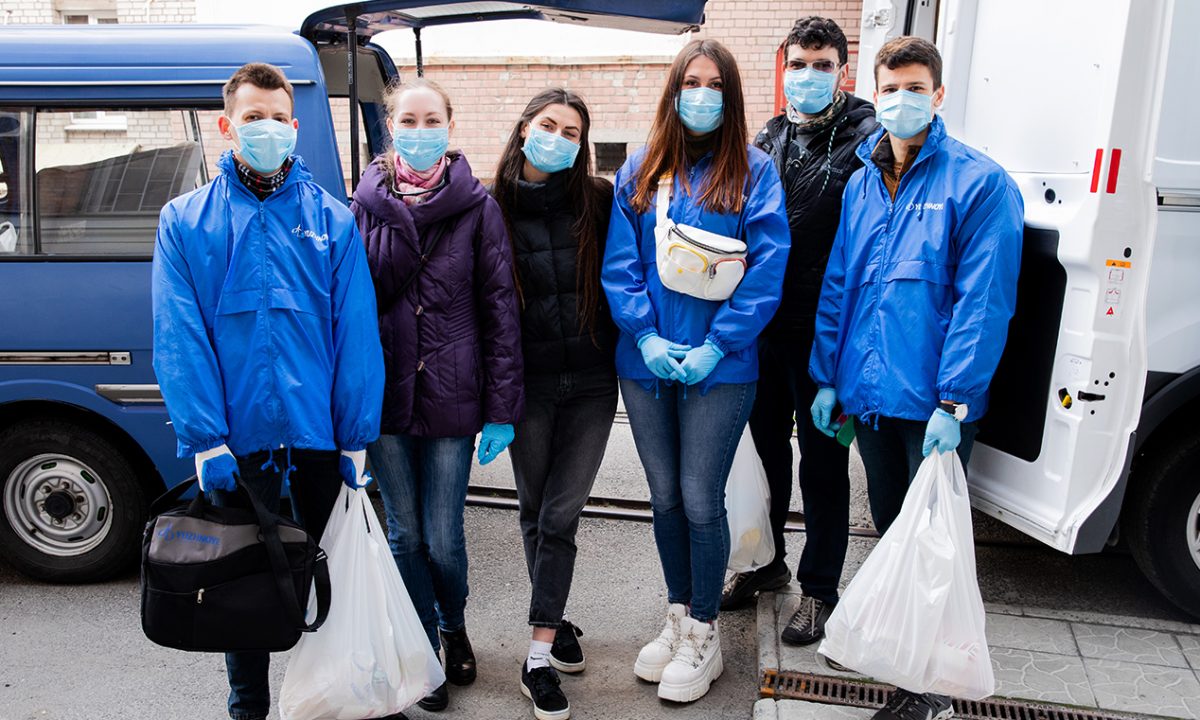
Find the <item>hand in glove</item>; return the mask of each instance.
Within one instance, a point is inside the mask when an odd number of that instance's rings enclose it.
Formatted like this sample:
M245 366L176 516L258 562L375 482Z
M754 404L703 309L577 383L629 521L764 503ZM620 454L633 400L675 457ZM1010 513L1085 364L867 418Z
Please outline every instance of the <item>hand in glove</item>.
M653 333L643 337L638 343L638 347L641 352L647 368L659 379L685 381L686 375L679 362L684 359L691 347L670 342Z
M942 453L953 452L958 446L961 440L960 421L942 409L937 409L928 422L923 445L923 455L928 457L935 448Z
M339 468L342 479L345 485L352 490L368 486L373 478L365 472L366 450L350 451L343 450L340 455Z
M685 383L690 386L699 383L706 379L724 356L723 352L710 341L706 341L703 345L687 352L681 364L681 368L685 375Z
M486 423L483 428L477 453L477 458L481 465L486 465L500 455L514 439L515 435L513 424L498 424Z
M197 476L202 491L206 492L216 490L232 491L236 489L236 483L235 478L238 474L237 461L225 443L217 447L196 454L194 458Z
M824 434L830 437L835 436L835 431L831 427L831 418L833 409L837 402L837 395L835 389L830 387L826 387L819 390L811 407L811 414L815 427Z

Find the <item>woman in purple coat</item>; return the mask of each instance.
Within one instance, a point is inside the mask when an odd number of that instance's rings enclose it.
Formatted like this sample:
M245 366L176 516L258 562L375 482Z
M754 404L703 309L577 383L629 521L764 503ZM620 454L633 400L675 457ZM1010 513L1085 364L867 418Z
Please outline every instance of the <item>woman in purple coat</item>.
M463 515L475 436L482 432L477 459L487 465L508 446L523 410L523 370L512 252L501 213L460 152L446 152L453 125L450 98L434 83L417 79L391 92L387 105L394 148L371 163L358 184L351 207L364 240L376 291L386 372L381 438L367 449L386 508L390 546L407 588L435 651L444 646L447 681L461 686L475 681L475 658L465 630L464 612L468 589ZM449 697L445 684L419 703L425 710L445 709Z

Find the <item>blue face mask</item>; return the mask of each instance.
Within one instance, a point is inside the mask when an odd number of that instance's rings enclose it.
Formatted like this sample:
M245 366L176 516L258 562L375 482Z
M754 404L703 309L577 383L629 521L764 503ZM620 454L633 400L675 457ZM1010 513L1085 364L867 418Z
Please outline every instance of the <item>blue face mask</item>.
M240 147L238 154L243 162L256 172L263 175L271 174L279 169L295 147L297 133L295 128L289 123L283 123L268 118L244 124L234 128Z
M783 86L784 93L791 107L803 114L817 114L832 103L837 82L838 74L822 72L809 67L799 70L789 70L785 72Z
M572 167L581 145L579 145L557 134L552 133L530 126L522 150L528 160L536 169L546 173L554 173Z
M677 99L676 107L681 120L685 127L697 133L703 134L713 131L723 123L723 96L721 92L710 88L702 87L686 89L682 91Z
M398 128L393 131L393 146L396 152L405 163L418 172L429 169L445 155L449 142L449 131L447 127L438 128Z
M891 135L901 139L908 139L918 134L926 128L932 120L932 96L904 90L900 90L889 94L880 96L876 108L877 119Z

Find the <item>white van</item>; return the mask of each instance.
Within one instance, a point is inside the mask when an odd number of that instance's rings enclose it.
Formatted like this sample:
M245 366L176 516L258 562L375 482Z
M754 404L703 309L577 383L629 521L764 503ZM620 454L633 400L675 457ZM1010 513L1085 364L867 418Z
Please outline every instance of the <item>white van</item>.
M974 507L1066 553L1092 553L1123 540L1149 579L1178 607L1200 618L1200 135L1195 126L1200 113L1200 1L1180 0L865 0L856 93L869 99L874 91L873 64L877 49L890 38L911 33L935 40L944 55L945 106L940 110L951 134L996 159L1016 180L1026 204L1026 231L1017 307L970 469Z

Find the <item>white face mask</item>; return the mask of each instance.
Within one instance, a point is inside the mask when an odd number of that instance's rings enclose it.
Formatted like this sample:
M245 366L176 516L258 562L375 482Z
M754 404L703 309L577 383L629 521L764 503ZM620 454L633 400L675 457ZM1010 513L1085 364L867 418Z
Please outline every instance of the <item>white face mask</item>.
M16 249L18 238L18 234L12 223L5 222L0 225L0 253L13 253Z

